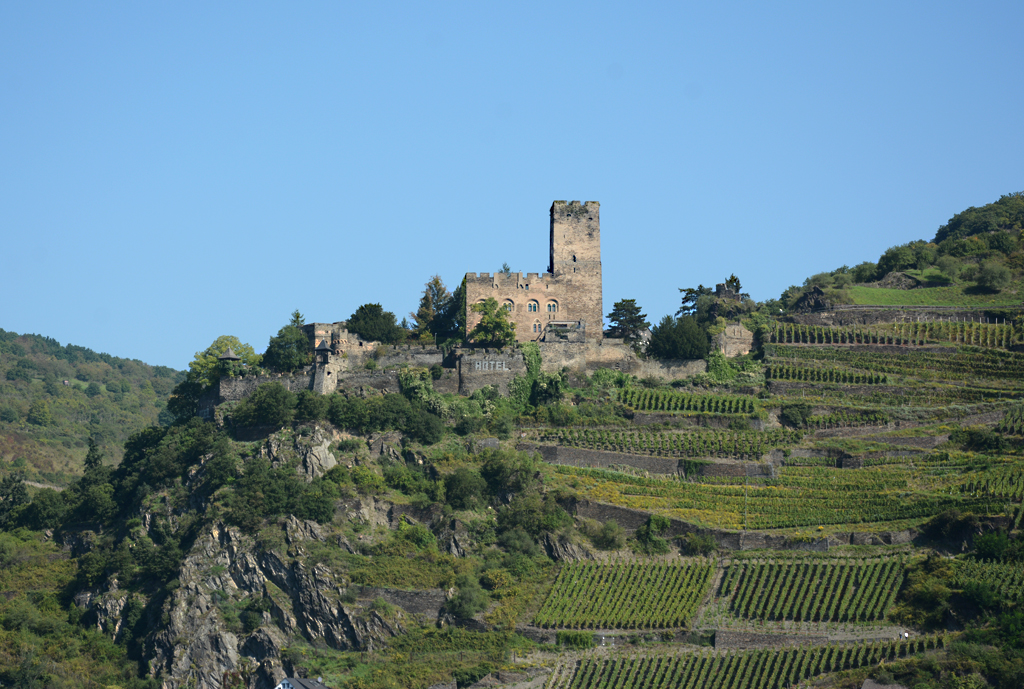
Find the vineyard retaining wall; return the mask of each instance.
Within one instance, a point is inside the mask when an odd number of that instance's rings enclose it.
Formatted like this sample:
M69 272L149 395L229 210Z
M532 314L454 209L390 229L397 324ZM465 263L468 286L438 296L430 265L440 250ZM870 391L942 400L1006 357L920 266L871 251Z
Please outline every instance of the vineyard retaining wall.
M726 429L741 415L721 415L705 412L687 412L674 413L652 412L634 412L632 420L633 424L640 426L663 424L667 423L677 427L689 426L694 427ZM779 426L758 419L753 419L747 418L751 430L760 431Z
M729 463L712 461L701 466L698 472L699 476L716 477L738 477L769 478L773 476L773 467L769 464L745 463Z
M830 542L823 538L810 541L792 540L786 537L751 531L739 532L703 528L677 519L670 519L670 525L667 531L661 535L671 538L691 533L713 536L721 550L745 550L762 549L826 551ZM578 516L596 520L603 523L612 520L628 531L634 531L646 522L651 513L640 510L584 500L576 503L574 513Z
M679 460L675 458L636 455L562 446L541 445L517 444L517 451L539 452L546 463L576 467L607 468L617 465L628 465L651 473L676 475L679 471Z

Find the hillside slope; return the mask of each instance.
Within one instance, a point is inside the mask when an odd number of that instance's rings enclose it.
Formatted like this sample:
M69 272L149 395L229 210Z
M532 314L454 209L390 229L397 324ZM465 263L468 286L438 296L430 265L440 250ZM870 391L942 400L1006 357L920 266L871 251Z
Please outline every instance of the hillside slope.
M62 486L81 474L88 438L93 437L111 462L120 461L124 443L133 432L157 423L171 391L184 375L167 367L148 365L140 361L115 357L71 344L63 346L52 338L36 335L26 335L0 330L0 471L23 471L30 480Z

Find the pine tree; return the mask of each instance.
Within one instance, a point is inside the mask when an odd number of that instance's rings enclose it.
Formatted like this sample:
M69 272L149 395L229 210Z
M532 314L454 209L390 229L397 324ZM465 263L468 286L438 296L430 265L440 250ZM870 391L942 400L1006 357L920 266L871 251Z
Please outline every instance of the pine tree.
M84 466L86 471L100 467L102 463L103 455L96 442L95 438L91 437L89 439L89 448L85 460Z
M613 337L621 337L626 344L631 344L637 350L643 331L650 327L650 323L646 321L646 314L641 313L641 309L634 299L625 299L614 303L613 311L606 316L613 324L612 329Z

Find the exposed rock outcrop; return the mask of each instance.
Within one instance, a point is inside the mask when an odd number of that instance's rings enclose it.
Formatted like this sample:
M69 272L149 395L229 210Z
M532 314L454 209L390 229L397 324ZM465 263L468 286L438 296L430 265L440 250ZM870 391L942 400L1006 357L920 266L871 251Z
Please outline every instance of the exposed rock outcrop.
M305 474L307 481L311 481L315 478L321 477L339 463L330 450L331 440L321 428L317 427L314 431L309 445L301 448L300 453L302 457L301 471Z
M151 673L163 680L164 688L220 689L224 672L242 672L254 678L254 686L270 689L293 669L281 652L299 638L339 650L377 650L386 645L387 640L406 631L410 613L422 622L436 621L446 598L443 591L410 592L376 588L355 599L348 578L324 565L306 562L302 554L310 543L328 541L324 526L292 516L280 522L285 542L276 548L260 544L253 538L220 523L212 526L196 540L179 571L179 585L166 604L168 622L152 639ZM100 630L113 635L120 633L128 596L117 591L81 593L82 603L96 612ZM356 501L354 514L366 513L369 520L386 525L389 505L375 501ZM376 605L376 599L383 599L387 604Z
M543 545L548 555L553 559L560 561L569 561L594 560L593 554L584 547L567 541L564 541L550 534L545 534L543 541Z

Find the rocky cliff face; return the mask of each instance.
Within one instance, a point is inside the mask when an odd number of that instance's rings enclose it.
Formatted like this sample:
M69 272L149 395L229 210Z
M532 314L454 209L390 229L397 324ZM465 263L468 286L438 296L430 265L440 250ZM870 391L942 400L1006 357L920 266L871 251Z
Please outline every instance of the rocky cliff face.
M307 565L304 555L310 543L325 541L323 530L317 523L290 518L284 522L285 548L274 548L221 523L213 526L197 540L180 570L179 585L165 606L167 624L153 637L151 670L166 689L193 686L197 689L220 689L225 673L235 672L252 679L252 686L269 689L295 670L283 649L300 640L341 650L373 650L381 647L388 638L404 633L410 613L437 619L445 600L444 591L406 592L372 589L368 593L396 606L385 612L379 611L364 597L360 599L348 581L321 564ZM120 610L108 610L107 620L116 618Z

